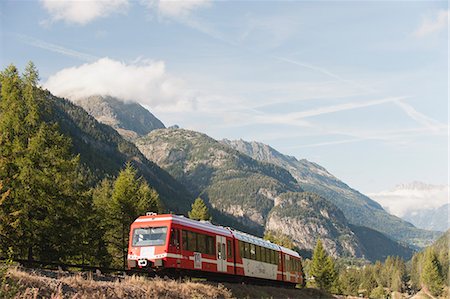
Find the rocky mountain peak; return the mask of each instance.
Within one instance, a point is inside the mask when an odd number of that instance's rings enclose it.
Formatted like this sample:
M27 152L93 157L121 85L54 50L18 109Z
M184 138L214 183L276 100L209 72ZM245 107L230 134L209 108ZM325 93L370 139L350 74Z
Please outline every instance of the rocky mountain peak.
M126 102L114 97L106 96L94 95L85 98L77 99L75 103L85 109L88 113L99 121L112 127L128 140L132 140L136 138L147 134L153 130L163 128L165 128L164 124L157 118L140 104L133 102Z

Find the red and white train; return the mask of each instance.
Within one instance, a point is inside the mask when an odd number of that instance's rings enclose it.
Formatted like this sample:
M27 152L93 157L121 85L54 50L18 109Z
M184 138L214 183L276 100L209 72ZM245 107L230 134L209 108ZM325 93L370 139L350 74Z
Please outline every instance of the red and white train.
M283 247L254 236L228 228L214 225L209 222L192 220L184 217L170 214L159 215L151 214L137 218L131 226L128 254L128 269L142 268L157 272L168 273L175 273L179 275L187 275L242 281L274 282L293 285L303 283L303 278L301 263L301 258L297 252Z

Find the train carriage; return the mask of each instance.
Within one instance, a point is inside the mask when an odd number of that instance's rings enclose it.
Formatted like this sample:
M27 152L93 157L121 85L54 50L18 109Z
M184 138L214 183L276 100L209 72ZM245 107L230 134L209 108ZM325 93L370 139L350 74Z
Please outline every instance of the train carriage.
M139 217L131 226L128 254L128 267L146 269L157 272L191 274L206 277L212 277L240 281L251 279L268 280L288 283L292 285L302 282L303 277L301 271L300 256L296 252L254 236L228 228L214 225L207 221L196 221L180 216L168 214L160 215L149 213L148 215Z

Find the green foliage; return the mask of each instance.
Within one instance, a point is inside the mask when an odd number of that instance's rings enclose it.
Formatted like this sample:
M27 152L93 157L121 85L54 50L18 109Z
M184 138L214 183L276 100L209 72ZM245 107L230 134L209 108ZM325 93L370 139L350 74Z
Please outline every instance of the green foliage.
M444 286L449 286L449 278L448 274L449 270L449 249L450 229L445 234L440 237L432 246L428 247L423 251L415 254L411 260L410 272L411 274L411 284L413 289L417 291L424 287L428 289L433 294L437 295L441 294Z
M129 162L119 174L115 181L104 180L96 188L93 192L93 197L95 209L99 216L100 224L100 229L103 233L103 240L110 258L110 262L113 267L126 267L126 260L129 237L129 228L132 222L138 217L148 212L161 212L162 208L160 202L158 194L141 178L137 178L137 171ZM108 262L107 258L104 262Z
M290 249L295 249L296 247L292 240L289 236L277 231L266 231L264 235L264 239L272 242L273 243L277 244Z
M379 299L385 299L387 294L386 293L385 288L384 290L383 286L378 286L372 290L370 294L370 298Z
M188 212L188 215L190 219L199 220L211 220L211 216L210 216L208 208L204 202L200 197L198 197L191 206L192 208L190 212Z
M399 257L392 257L390 256L382 263L378 261L374 264L356 265L342 265L339 274L339 286L342 294L350 296L358 296L362 294L371 298L385 298L387 293L394 292L400 292L402 293L407 291L407 284L410 278L404 261Z
M325 250L320 239L319 239L314 250L313 257L310 265L309 266L309 275L313 281L313 285L320 289L328 291L332 291L332 288L336 286L337 279L337 275L334 262L332 258L326 254Z
M425 254L423 264L423 269L421 273L421 280L424 286L426 286L430 292L434 295L440 295L442 292L443 284L443 280L441 272L441 266L433 249L430 248L425 251Z
M9 194L0 201L0 253L5 253L11 246L15 257L32 259L37 257L42 260L64 260L73 255L80 240L77 233L82 217L83 196L79 197L83 184L79 172L79 158L71 154L71 140L60 133L56 124L44 122L45 109L42 92L37 86L38 75L34 65L30 62L23 76L19 76L17 69L11 64L1 75L0 126L0 178L3 182L3 187Z

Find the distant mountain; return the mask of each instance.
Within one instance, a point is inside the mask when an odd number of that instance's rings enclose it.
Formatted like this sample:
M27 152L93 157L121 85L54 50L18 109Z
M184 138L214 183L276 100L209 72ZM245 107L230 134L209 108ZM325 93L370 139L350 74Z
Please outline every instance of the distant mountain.
M150 112L139 104L132 102L126 102L116 98L108 96L102 96L96 95L76 100L75 103L80 106L100 122L109 125L115 129L124 137L129 140L148 134L151 131L155 129L165 128L164 124Z
M304 159L298 160L294 157L281 154L270 146L256 142L248 142L241 140L231 141L226 139L221 141L224 144L228 145L241 152L260 161L274 164L286 169L298 182L301 187L306 191L314 192L333 203L342 210L345 216L351 224L358 226L365 226L379 231L394 239L403 241L418 246L423 246L430 243L438 234L436 233L418 229L411 224L401 219L386 212L379 204L368 197L353 189L328 172L325 168L317 164Z
M315 194L305 192L289 172L281 167L268 163L258 161L201 133L174 128L155 130L135 141L137 146L146 157L165 169L188 188L193 194L198 195L207 200L216 213L213 217L217 222L261 235L265 231L289 235L298 247L305 250L312 250L318 238L323 240L326 250L334 256L345 256L374 258L365 248L369 246L362 243L351 229L343 213L332 203ZM379 244L390 248L394 241L386 238Z
M53 121L57 123L62 133L70 137L72 141L74 154L80 154L80 159L83 165L88 169L89 175L89 183L94 184L103 178L109 176L114 176L122 169L127 161L130 161L138 168L139 172L147 181L160 195L165 207L169 210L180 213L184 213L189 210L193 198L187 190L169 174L154 163L148 160L137 148L134 144L126 140L108 125L101 124L80 107L67 100L56 97L47 92L46 99L49 103L51 111L51 119L48 121Z
M400 184L389 190L369 194L369 196L381 204L392 213L402 218L406 213L426 209L437 208L447 203L448 203L449 186L443 185L434 185L416 181L410 183Z
M407 221L411 222L413 224L417 227L430 230L439 231L447 231L450 227L449 214L450 204L446 204L436 208L424 209L420 210L408 211L402 218Z

